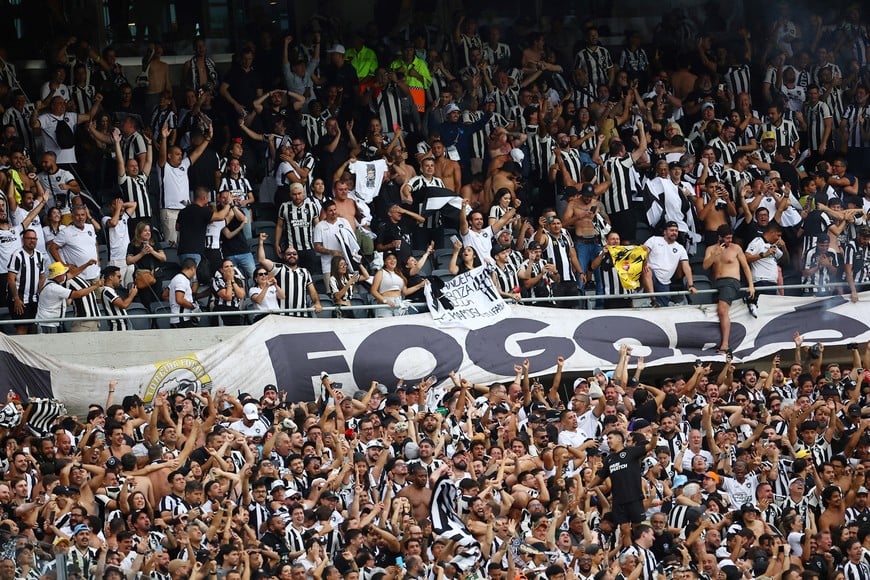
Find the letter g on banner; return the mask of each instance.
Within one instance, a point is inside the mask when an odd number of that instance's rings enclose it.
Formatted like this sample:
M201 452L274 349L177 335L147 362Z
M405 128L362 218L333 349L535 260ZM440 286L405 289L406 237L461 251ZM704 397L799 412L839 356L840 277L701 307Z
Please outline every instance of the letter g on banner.
M522 354L513 355L507 352L506 343L511 336L521 334L535 334L549 327L545 322L522 318L511 318L479 330L469 332L466 338L466 350L473 363L482 369L497 375L506 376L514 375L514 365L518 359L528 358L532 369L544 369L554 366L557 356L563 356L567 359L574 354L576 347L571 340L563 337L539 336L516 340L523 353L541 350L540 354L529 356Z

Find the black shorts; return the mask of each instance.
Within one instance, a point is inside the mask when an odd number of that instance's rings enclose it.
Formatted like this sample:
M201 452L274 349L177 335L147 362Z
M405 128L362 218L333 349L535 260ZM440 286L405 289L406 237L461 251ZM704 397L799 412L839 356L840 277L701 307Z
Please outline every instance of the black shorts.
M638 499L627 503L612 503L612 513L614 518L614 522L618 525L625 523L637 524L645 520L645 512L642 499Z
M38 303L29 303L24 305L24 309L23 313L19 315L15 313L10 299L10 318L13 320L26 320L35 319L37 313L38 307Z
M739 298L740 294L740 281L733 278L721 278L712 282L712 285L718 292L717 300L726 304L731 305L733 301Z

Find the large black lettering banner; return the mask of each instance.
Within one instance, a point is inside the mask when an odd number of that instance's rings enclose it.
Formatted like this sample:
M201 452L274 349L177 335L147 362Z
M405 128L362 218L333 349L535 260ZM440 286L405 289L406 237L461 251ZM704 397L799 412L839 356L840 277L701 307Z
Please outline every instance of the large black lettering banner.
M115 378L119 394L140 393L147 402L160 390L198 390L221 386L259 394L265 384L275 384L293 400L312 400L322 370L344 384L367 388L373 379L391 386L400 378L412 382L433 374L442 382L453 369L473 382L485 383L512 377L514 364L527 357L535 374L553 373L557 356L564 356L566 372L615 366L620 342L634 345L633 354L645 357L647 366L722 359L714 350L719 338L718 321L714 306L632 310L582 311L511 306L508 317L475 330L437 327L428 313L389 319L304 319L272 316L210 349L164 360L158 355L154 363L117 369L89 365L87 353L83 351L80 365L61 362L20 346L13 337L0 336L0 389L13 389L22 394L59 397L74 412L105 396L105 385ZM742 304L732 306L732 345L737 361L756 360L793 347L792 335L799 331L807 342L838 344L870 340L870 293L864 293L857 304L840 297L812 299L761 296L755 319ZM118 341L136 340L136 332L114 334Z

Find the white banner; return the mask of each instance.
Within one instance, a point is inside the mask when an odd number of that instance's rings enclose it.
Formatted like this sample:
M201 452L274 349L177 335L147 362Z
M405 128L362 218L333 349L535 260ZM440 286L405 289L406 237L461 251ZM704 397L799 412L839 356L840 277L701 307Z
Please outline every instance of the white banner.
M495 286L490 273L492 267L483 265L456 276L445 284L439 294L428 283L425 288L425 294L432 319L440 326L445 327L453 326L476 330L504 319L508 314L508 308Z
M21 346L13 337L0 335L0 385L24 396L57 397L73 412L81 412L90 402L104 403L107 383L118 379L117 402L125 395L139 393L147 402L160 390L197 390L220 386L259 395L266 384L276 384L292 401L313 400L321 370L345 385L367 388L373 379L392 387L400 377L409 382L434 374L443 383L451 370L476 383L485 384L514 376L513 365L527 357L535 375L553 373L557 356L565 356L565 372L615 367L620 342L634 345L633 355L645 356L647 366L724 359L714 351L720 335L715 305L653 309L589 311L506 306L506 318L478 329L437 328L428 314L378 319L307 319L272 316L205 350L165 360L150 352L141 365L115 369L89 364L86 334L59 336L58 340L77 341L81 364L67 363ZM769 357L780 350L793 348L793 333L800 332L808 343L841 344L870 341L870 292L864 292L858 304L839 297L815 299L761 296L755 319L741 303L732 306L732 345L736 362ZM107 333L119 351L142 340L136 335L156 332L173 333L169 330L119 333Z

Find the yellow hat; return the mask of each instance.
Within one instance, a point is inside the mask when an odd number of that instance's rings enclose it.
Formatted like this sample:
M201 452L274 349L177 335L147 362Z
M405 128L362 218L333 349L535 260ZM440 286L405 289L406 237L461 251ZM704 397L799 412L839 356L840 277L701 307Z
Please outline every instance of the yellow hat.
M771 139L775 140L776 138L776 133L773 131L766 131L762 133L762 140L767 140Z
M48 278L52 279L67 273L69 269L66 265L60 262L55 262L50 265L48 274Z

